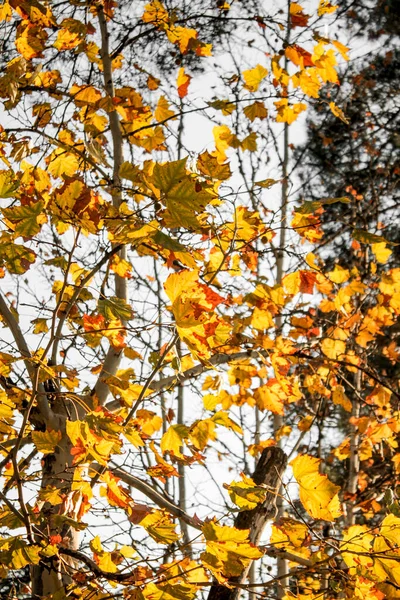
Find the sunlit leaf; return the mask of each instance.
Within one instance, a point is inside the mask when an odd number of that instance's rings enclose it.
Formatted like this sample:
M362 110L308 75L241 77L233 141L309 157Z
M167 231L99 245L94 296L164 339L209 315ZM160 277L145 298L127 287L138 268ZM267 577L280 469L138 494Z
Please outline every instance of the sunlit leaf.
M300 490L300 498L304 507L312 517L329 521L333 521L342 514L338 492L340 488L329 481L326 475L321 475L319 472L320 459L315 458L307 455L298 455L290 464L292 467L294 476L299 484Z

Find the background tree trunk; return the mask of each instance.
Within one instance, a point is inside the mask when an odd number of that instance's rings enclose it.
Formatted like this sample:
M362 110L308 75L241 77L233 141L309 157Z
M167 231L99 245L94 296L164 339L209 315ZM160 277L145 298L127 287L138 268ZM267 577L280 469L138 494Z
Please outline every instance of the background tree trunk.
M281 484L281 478L287 463L287 457L283 450L275 446L264 449L254 471L253 478L254 482L258 485L265 485L269 490L263 503L258 505L254 509L240 512L236 517L234 525L237 529L250 529L249 538L251 542L256 545L259 541L266 524L270 520L274 519L276 514L276 506L277 494ZM237 586L244 583L250 570L251 562L240 576L229 580L229 587L220 584L215 582L212 586L209 593L208 600L238 600L241 589Z

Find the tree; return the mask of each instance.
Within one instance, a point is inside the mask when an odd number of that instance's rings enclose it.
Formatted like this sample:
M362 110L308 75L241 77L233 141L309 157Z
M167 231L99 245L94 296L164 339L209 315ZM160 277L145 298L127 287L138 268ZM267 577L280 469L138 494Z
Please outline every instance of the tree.
M360 297L364 311L369 311L381 290L376 285L376 273L398 264L399 229L397 223L399 210L398 181L399 147L397 143L398 119L399 114L396 93L399 54L396 45L399 32L397 16L391 13L393 6L388 3L365 3L361 10L350 10L347 16L350 20L362 25L369 18L368 37L380 41L374 52L356 61L342 73L342 87L340 93L330 90L326 96L326 104L322 103L308 121L308 137L306 143L296 151L297 160L301 161L302 195L314 201L324 196L340 197L350 193L355 200L349 205L335 203L321 214L321 222L324 233L323 254L325 262L331 269L358 272L363 282L367 284L369 292ZM346 420L340 424L349 436L355 452L354 458L341 456L354 476L347 478L349 497L354 505L362 506L387 493L396 477L395 465L390 461L381 466L380 459L363 454L360 437L352 425ZM359 337L358 341L377 373L385 374L387 381L396 389L398 380L398 360L386 350L398 346L398 323L390 320L379 326L378 335L373 339L365 331ZM369 404L377 399L375 385L368 387L361 376L343 382L344 392L352 401L355 419L370 414ZM341 121L334 118L328 107L329 99L333 97L337 103L340 97L346 97L346 118ZM396 409L396 398L390 400L390 395L385 398ZM346 486L346 476L343 472L343 482ZM358 456L364 457L361 465ZM369 246L362 243L369 240Z
M331 461L314 443L311 425L339 405L349 410L342 382L354 371L376 386L370 396L371 420L354 424L376 460L378 446L397 466L396 441L398 414L380 401L399 394L361 351L398 312L398 269L376 270L374 284L381 290L371 298L366 321L361 322L361 301L366 287L358 272L326 269L307 245L321 240L320 216L325 207L351 201L347 196L306 202L289 214L289 126L307 107L304 97L317 98L325 83L337 84L337 55L346 58L346 46L313 30L337 8L322 0L315 16L308 16L298 2L273 8L268 15L260 5L213 2L200 15L197 3L63 2L51 4L11 0L0 7L4 41L0 86L5 111L2 119L0 188L2 220L0 255L3 280L0 308L4 337L1 355L2 475L0 526L9 530L0 541L2 575L30 567L32 597L154 598L237 597L243 589L280 596L349 594L392 597L399 584L395 538L400 528L395 499L386 518L380 505L371 507L374 537L365 523L345 531L338 488L324 472ZM210 148L185 157L193 113L218 121ZM247 578L253 562L257 560L290 560L290 570ZM282 181L264 176L266 143L278 151L283 136L282 155L275 167ZM288 485L282 439L290 434L289 420L294 430L286 446L296 485ZM218 60L218 49L210 46L221 38L221 53L243 39L243 51ZM163 47L173 53L177 72L157 60ZM191 94L197 74L207 73L209 89ZM277 503L280 515L267 542L261 537L267 520L273 520ZM364 230L357 233L360 244L381 243L377 235ZM269 205L270 190L282 183L278 208ZM286 254L303 262L299 269L287 274ZM257 64L253 49L255 31L261 34ZM336 522L337 532L325 535L326 523ZM331 101L331 111L343 119L342 109ZM221 68L224 81L212 77ZM392 361L396 349L387 347Z

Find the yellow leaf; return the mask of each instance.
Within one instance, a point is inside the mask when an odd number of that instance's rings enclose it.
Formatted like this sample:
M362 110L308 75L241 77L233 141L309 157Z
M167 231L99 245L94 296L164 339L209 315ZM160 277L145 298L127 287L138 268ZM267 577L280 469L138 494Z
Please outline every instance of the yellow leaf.
M216 424L210 419L205 419L196 422L189 430L189 439L191 442L198 450L203 451L206 446L210 440L215 440L216 438L215 430ZM204 401L205 408L207 408L206 403Z
M10 21L10 20L12 16L12 9L7 0L0 6L0 22L5 21Z
M307 455L298 455L290 464L292 467L294 476L300 487L300 499L305 509L313 518L331 521L338 517L342 514L338 494L340 488L332 483L326 476L319 473L319 469L320 459L315 458Z
M132 499L124 488L119 485L119 479L110 472L106 471L101 477L101 481L107 485L100 487L100 496L107 498L108 502L110 506L117 507L125 509L133 503Z
M36 235L40 231L43 224L47 222L47 218L44 212L44 202L39 201L28 205L14 206L8 209L4 208L2 211L5 218L9 221L8 225L15 233L28 238Z
M247 150L251 152L253 152L257 151L257 135L254 131L247 136L240 142L240 146L243 150Z
M285 292L291 295L296 295L300 290L300 273L297 271L287 275L283 278L282 282Z
M296 521L291 518L282 518L279 523L272 526L272 532L270 540L270 544L279 549L288 551L296 555L308 558L310 555L310 550L306 546L307 539L309 536L309 530L306 524Z
M339 265L335 265L335 266L334 270L327 273L328 278L334 283L340 284L345 282L348 281L350 274L349 270L343 268Z
M14 569L18 570L23 568L27 565L31 565L38 564L40 560L39 551L40 553L40 546L36 545L30 546L24 546L17 549L12 552L11 564L10 566Z
M101 554L105 551L104 550L101 543L100 537L97 535L91 540L89 544L91 549L93 553L97 554Z
M400 563L399 565L400 553L399 543L400 535L400 518L392 514L388 514L383 520L380 528L379 535L375 537L372 554L374 559L372 570L373 574L380 581L387 582L388 580L393 583L398 587L400 584Z
M243 434L242 428L229 417L227 413L223 411L219 411L212 417L212 421L219 425L226 427L240 434Z
M326 41L320 41L314 49L314 52L312 56L312 60L317 68L318 75L320 76L323 81L328 82L337 83L339 82L337 74L335 67L337 63L333 48L325 52L325 47Z
M83 85L81 86L77 85L73 85L70 89L70 94L73 98L77 106L84 106L93 105L97 103L102 97L101 92L92 86Z
M97 561L96 561L101 570L105 572L116 573L118 569L116 565L113 560L113 556L112 553L108 552L104 552L101 556L97 556Z
M297 425L298 429L303 432L308 431L312 425L314 420L314 416L308 415L300 419L300 420Z
M149 534L157 543L170 544L178 540L179 536L175 531L176 524L172 522L167 514L160 510L155 510L140 521L140 525L144 527Z
M54 486L46 486L46 488L39 490L39 498L44 501L51 503L55 506L62 503L62 491Z
M323 353L329 358L334 360L338 358L345 353L346 346L345 342L340 340L336 340L329 338L324 338L321 343L321 348Z
M231 527L217 525L213 520L204 525L202 529L206 540L206 552L202 552L201 559L205 567L211 570L219 582L224 582L226 578L233 576L239 576L251 561L262 557L263 553L259 549L249 542L249 529L241 530Z
M381 242L379 243L373 244L371 245L371 249L376 258L377 262L383 264L385 264L391 255L393 251L386 247L386 242Z
M243 78L245 82L244 88L252 92L257 91L261 83L268 73L267 69L259 64L254 68L243 72Z
M38 451L44 454L53 454L56 448L62 437L61 431L46 430L45 432L35 431L32 432L32 439Z
M285 425L276 430L274 437L278 443L283 437L288 437L291 433L293 428L289 425Z
M163 436L161 440L160 447L163 453L169 452L171 454L176 457L185 458L181 452L181 448L183 445L183 441L186 436L187 438L187 428L182 425L177 424L175 425L171 425Z
M277 380L270 380L268 385L261 386L255 390L254 395L257 405L260 410L268 410L275 414L284 415L284 404L285 396L283 393L282 389Z
M215 154L219 163L221 164L225 162L227 158L226 152L225 151L229 148L229 144L227 140L231 135L231 131L227 125L223 125L221 126L217 126L213 128L213 132L215 143L216 150Z
M350 123L349 119L347 118L341 108L340 108L333 102L329 102L329 106L333 114L341 120L346 124Z
M266 497L267 492L267 488L261 486L257 486L251 478L242 474L242 481L235 481L228 485L224 484L224 486L228 491L230 497L233 503L237 505L242 510L251 510L259 504L263 503Z
M311 97L315 98L319 98L319 91L321 87L321 82L318 76L318 72L316 68L307 68L300 71L292 76L292 82L295 87L300 87L305 94Z
M48 35L45 29L37 24L33 24L26 20L23 20L20 24L19 28L21 29L15 41L15 45L19 53L27 60L34 58L43 57L42 51L44 50Z
M338 5L332 5L329 0L320 0L317 13L319 17L325 14L330 14L334 12L338 9Z
M158 101L154 114L155 119L160 123L166 120L166 119L174 117L175 113L170 108L170 104L167 99L163 96L161 96Z
M191 40L195 40L197 37L197 32L195 29L187 28L179 26L174 26L167 30L167 36L170 42L178 45L181 53L185 53L187 52Z
M332 40L331 42L344 59L348 62L349 58L348 54L349 48L344 45L338 41L336 40Z
M351 412L352 410L352 404L348 397L346 395L344 391L344 387L342 385L338 385L333 389L332 394L332 399L334 403L334 404L342 406L347 412Z
M368 555L371 551L374 538L367 525L354 525L344 532L342 542L340 546L343 559L349 568L351 573L355 573L359 565L369 568L373 566L374 558Z
M274 326L274 321L271 312L268 310L255 307L251 319L251 323L250 321L251 326L260 331L268 329Z
M57 50L62 51L71 50L77 46L81 43L81 35L77 32L72 31L66 28L63 28L58 30L57 38L53 45Z
M346 460L350 455L350 442L349 438L346 438L339 446L332 451L333 454L340 460Z
M164 29L166 25L168 25L169 20L169 16L167 11L163 5L159 0L154 0L145 6L145 10L142 16L142 20L146 23L151 23L155 24L160 28Z
M65 175L69 177L73 176L77 171L79 167L79 161L77 157L73 154L69 153L62 148L58 148L45 160L48 164L48 170L51 175L56 178L61 177Z
M289 102L287 98L284 98L274 103L277 109L277 122L281 122L290 124L294 122L298 117L300 113L307 109L307 105L304 103L297 103L289 106Z

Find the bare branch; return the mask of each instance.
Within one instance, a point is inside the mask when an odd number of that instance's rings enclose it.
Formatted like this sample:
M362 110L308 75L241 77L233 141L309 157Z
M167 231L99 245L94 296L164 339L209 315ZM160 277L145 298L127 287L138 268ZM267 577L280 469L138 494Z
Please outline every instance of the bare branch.
M2 294L0 292L0 312L6 324L9 328L12 334L17 347L22 357L34 390L35 388L37 377L37 370L31 360L31 354L17 321L7 305L7 304ZM54 416L47 399L46 393L42 384L37 384L37 402L41 413L44 419L48 422L52 420Z

